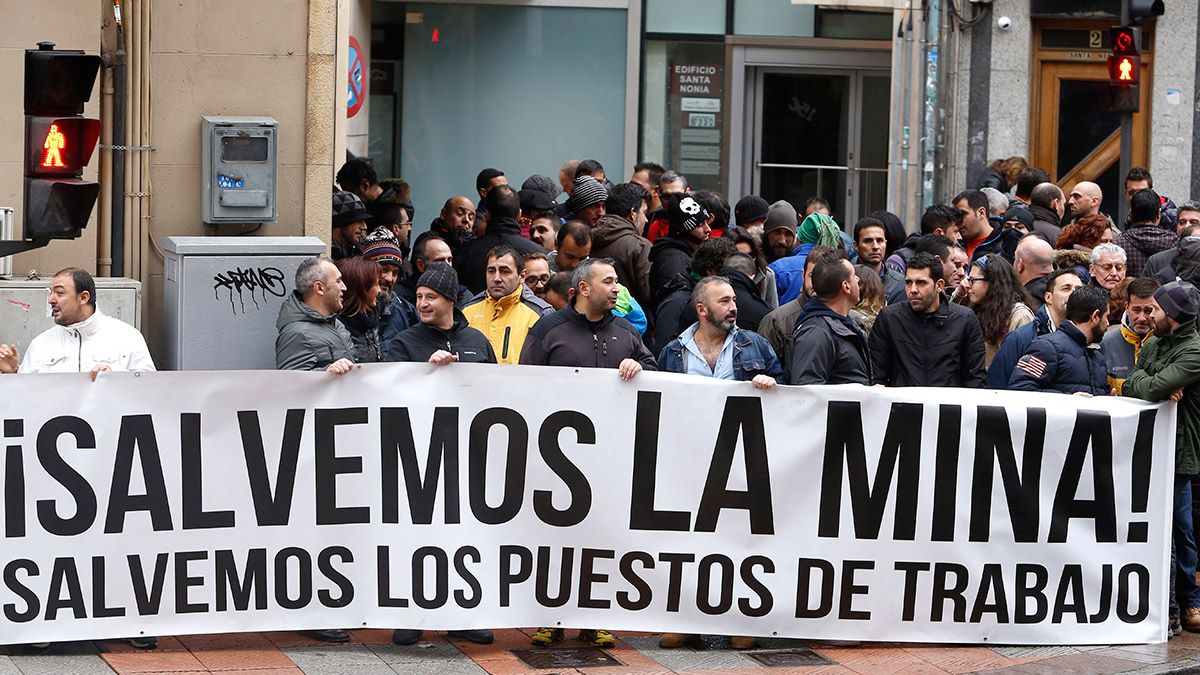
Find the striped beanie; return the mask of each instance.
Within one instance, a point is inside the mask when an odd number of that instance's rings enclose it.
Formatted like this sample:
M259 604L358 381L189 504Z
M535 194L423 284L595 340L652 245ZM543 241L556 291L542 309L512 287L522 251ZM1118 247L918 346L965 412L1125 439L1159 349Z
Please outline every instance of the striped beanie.
M591 176L579 176L575 180L571 195L567 203L572 213L578 213L584 208L607 200L607 191L604 186Z
M367 259L383 264L389 264L401 266L403 262L403 255L396 237L385 227L381 226L369 233L366 238L363 245L363 256Z

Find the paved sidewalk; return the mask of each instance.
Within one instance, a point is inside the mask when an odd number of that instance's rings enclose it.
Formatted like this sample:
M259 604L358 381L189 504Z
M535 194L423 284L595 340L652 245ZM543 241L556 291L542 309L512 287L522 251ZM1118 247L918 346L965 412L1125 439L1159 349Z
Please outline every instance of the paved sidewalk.
M1073 647L949 647L929 645L875 643L854 647L837 647L792 640L772 640L751 651L660 650L655 635L623 632L616 648L601 651L570 638L549 649L533 649L528 641L533 629L496 631L496 642L488 647L447 639L443 634L428 632L417 646L398 647L390 643L391 630L354 630L352 643L330 646L286 632L161 637L158 650L140 651L122 642L87 642L55 645L43 650L14 645L0 650L0 675L199 673L223 673L227 675L390 675L394 673L418 675L564 675L581 673L586 675L713 674L754 674L793 673L806 675L861 674L1021 673L1026 674L1200 672L1200 634L1185 634L1162 645Z

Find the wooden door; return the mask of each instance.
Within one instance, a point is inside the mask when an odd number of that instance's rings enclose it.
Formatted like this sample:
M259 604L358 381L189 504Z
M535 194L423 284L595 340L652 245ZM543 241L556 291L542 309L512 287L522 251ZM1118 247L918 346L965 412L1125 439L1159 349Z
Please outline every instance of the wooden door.
M1032 165L1043 168L1066 193L1085 179L1099 184L1104 193L1103 212L1115 213L1118 191L1123 189L1123 176L1119 175L1121 114L1108 111L1106 56L1108 52L1106 24L1064 24L1045 22L1035 30L1034 71L1030 141ZM1131 166L1147 166L1149 155L1149 129L1152 55L1145 49L1142 60L1140 90L1140 112L1134 115Z

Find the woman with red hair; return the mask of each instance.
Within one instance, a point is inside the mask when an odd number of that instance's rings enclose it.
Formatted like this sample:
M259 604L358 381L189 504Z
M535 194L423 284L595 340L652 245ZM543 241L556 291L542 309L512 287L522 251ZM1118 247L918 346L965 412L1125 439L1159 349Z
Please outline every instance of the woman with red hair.
M1113 235L1110 221L1104 215L1098 214L1083 216L1082 218L1064 227L1054 248L1061 250L1078 250L1090 252L1090 250L1102 243L1109 243L1113 241Z

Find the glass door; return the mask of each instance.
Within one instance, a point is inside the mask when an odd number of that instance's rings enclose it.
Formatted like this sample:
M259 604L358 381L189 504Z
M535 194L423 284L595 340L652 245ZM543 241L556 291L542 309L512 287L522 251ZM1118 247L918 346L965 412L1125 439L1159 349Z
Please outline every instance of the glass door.
M829 202L831 215L847 231L860 216L886 207L890 79L886 71L789 69L759 68L754 77L754 140L753 191L771 202L785 198L802 213L806 199L817 195Z

